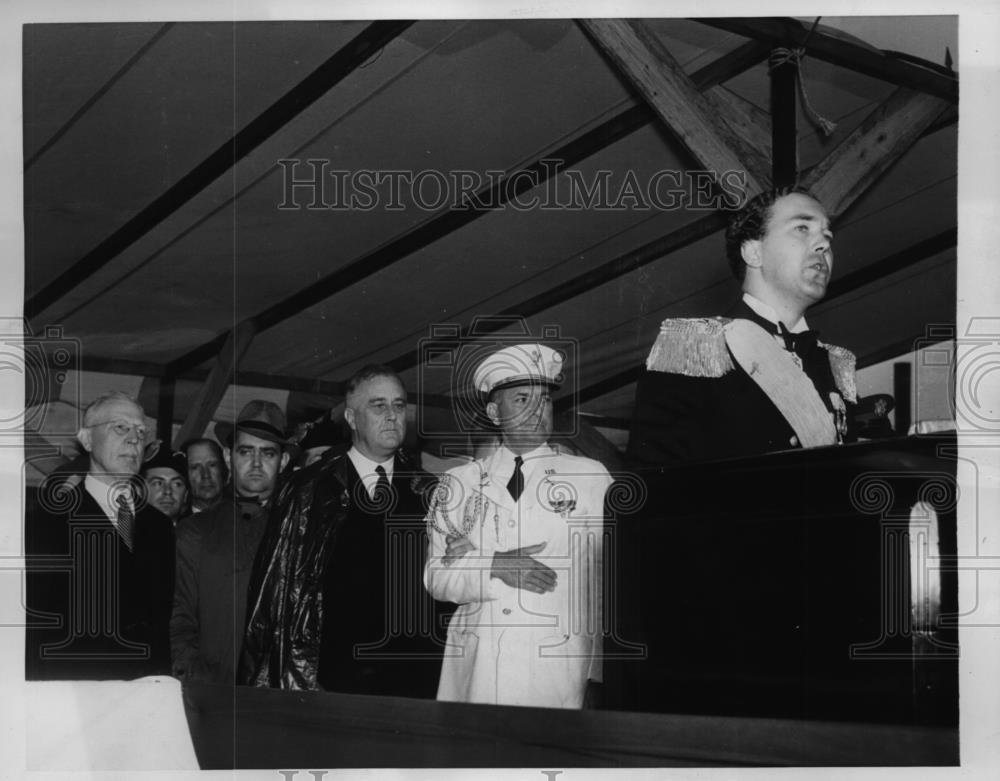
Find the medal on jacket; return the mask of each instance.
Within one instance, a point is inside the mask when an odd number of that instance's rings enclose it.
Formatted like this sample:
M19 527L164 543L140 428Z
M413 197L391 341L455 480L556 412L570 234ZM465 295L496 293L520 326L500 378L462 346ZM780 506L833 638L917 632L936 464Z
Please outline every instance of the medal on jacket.
M842 444L848 431L847 418L847 411L845 402L842 396L836 391L831 391L829 395L833 410L832 414L834 423L837 433L837 440L838 444Z

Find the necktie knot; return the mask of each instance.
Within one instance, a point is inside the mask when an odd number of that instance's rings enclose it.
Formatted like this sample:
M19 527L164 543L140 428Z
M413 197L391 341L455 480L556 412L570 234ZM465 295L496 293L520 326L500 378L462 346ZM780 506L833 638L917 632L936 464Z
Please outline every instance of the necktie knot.
M801 358L803 358L812 352L817 346L818 331L812 330L808 330L796 333L790 333L783 323L779 322L778 327L778 334L783 339L786 350L793 352Z
M375 471L379 478L373 487L372 496L372 501L376 510L387 510L391 504L392 496L392 487L385 470L382 465L377 465Z
M523 460L521 456L516 456L514 460L514 469L511 477L507 485L507 489L514 501L518 500L524 488L524 478L522 470Z

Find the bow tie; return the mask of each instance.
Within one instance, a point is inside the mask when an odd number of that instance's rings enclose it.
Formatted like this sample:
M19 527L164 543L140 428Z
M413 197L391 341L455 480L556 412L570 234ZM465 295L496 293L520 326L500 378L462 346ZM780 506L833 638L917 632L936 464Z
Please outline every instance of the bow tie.
M784 343L785 349L803 358L815 349L817 345L818 332L814 330L808 330L796 333L789 332L782 322L778 322L778 335L783 339Z

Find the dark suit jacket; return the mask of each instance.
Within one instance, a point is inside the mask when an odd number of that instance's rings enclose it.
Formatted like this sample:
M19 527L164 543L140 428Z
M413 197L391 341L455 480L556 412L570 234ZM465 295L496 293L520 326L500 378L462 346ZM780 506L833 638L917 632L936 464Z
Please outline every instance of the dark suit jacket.
M398 454L393 467L393 500L390 508L374 508L348 456L332 454L293 475L276 500L251 578L248 621L241 680L256 685L412 697L435 697L449 609L434 601L422 586L422 573L426 547L424 522L435 479Z
M638 381L628 449L629 459L640 465L654 465L682 461L746 456L798 447L795 432L775 405L737 363L735 369L719 377L696 377L644 369ZM741 301L728 316L761 322L761 318ZM825 374L808 372L818 389L831 390L833 381L827 365Z
M164 514L144 502L138 492L133 551L129 551L95 499L84 488L82 482L63 493L50 484L40 490L38 507L26 518L27 590L26 679L131 679L147 675L170 674L168 629L173 590L175 546L172 523Z
M248 584L256 553L267 524L267 509L254 499L230 495L212 509L182 519L177 526L177 568L171 627L171 643L174 676L183 680L214 683L232 686L235 682L245 625Z
M397 459L394 465L392 507L375 508L351 460L345 457L346 486L352 499L325 568L323 590L325 609L319 663L319 682L323 689L342 692L433 698L436 694L446 633L446 619L423 586L422 577L427 545L425 522L430 496L415 492L413 483L427 484L422 475Z

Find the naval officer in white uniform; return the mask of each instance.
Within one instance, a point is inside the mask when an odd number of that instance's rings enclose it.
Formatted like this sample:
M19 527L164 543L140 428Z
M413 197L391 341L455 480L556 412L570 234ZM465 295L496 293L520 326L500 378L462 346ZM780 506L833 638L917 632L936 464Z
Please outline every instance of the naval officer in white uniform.
M544 707L582 708L589 681L601 681L601 586L604 495L612 479L603 465L594 460L563 453L548 444L553 416L550 392L562 374L562 355L542 344L511 345L491 355L476 369L472 382L487 400L486 412L501 433L501 444L493 454L450 470L443 480L428 518L429 550L423 582L434 597L461 605L451 619L437 696L439 700Z

